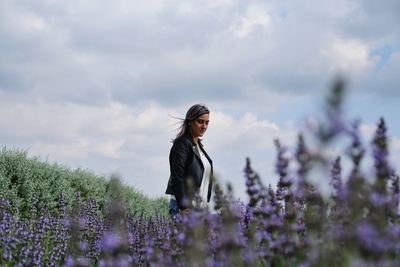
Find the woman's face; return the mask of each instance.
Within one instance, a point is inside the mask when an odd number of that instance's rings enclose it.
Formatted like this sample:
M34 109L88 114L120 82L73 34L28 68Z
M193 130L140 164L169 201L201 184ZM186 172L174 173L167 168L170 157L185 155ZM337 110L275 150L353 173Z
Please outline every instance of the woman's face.
M209 114L203 114L193 121L189 123L190 130L191 134L194 138L197 138L202 137L206 130L207 130L209 121Z

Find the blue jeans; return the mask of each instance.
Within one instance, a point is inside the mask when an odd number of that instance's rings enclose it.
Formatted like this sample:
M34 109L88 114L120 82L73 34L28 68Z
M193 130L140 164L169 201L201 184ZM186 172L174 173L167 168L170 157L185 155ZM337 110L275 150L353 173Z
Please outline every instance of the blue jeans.
M169 213L172 220L175 221L177 218L180 212L179 209L177 202L175 199L170 199L169 208Z

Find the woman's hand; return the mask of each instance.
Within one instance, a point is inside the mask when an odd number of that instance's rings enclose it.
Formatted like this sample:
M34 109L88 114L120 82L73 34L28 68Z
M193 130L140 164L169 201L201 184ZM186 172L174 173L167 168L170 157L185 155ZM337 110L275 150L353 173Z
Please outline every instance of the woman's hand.
M186 216L190 215L191 211L190 209L182 209L180 212L181 215Z

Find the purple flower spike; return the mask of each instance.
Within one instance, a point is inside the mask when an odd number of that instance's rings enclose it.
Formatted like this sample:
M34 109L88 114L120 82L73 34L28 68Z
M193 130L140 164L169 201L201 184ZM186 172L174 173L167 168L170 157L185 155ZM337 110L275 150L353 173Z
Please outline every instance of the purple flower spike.
M102 250L108 253L110 253L120 245L120 238L117 234L110 232L111 233L106 233L103 237L101 241L101 246Z
M364 222L357 226L356 231L356 235L359 241L360 247L370 252L371 253L379 254L384 252L388 250L388 244L378 232L375 227L371 224Z

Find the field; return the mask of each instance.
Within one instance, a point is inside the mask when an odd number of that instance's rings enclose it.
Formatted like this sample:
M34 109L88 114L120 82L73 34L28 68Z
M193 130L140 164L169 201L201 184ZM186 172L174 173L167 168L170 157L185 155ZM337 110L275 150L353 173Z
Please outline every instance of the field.
M65 167L49 164L38 159L28 159L25 152L3 149L0 158L0 266L398 266L400 261L400 229L398 212L399 198L399 177L390 163L386 124L383 118L378 121L374 136L369 146L372 152L372 165L366 171L361 168L363 160L368 157L365 144L361 142L358 123L346 119L342 111L344 85L340 81L335 84L327 101L324 118L309 126L307 133L299 134L297 145L291 150L276 139L276 172L280 177L277 185L266 185L252 168L249 158L245 164L243 182L247 185L248 203L237 201L229 185L225 188L217 183L214 189L215 210L211 211L196 205L191 213L180 216L175 223L167 215L167 199L152 200L122 184L117 177L110 178L98 177L88 171L80 170L72 171ZM325 196L309 178L317 173L320 180L330 184L331 194ZM342 153L334 156L329 152L333 146ZM348 172L344 172L344 164L350 166Z

